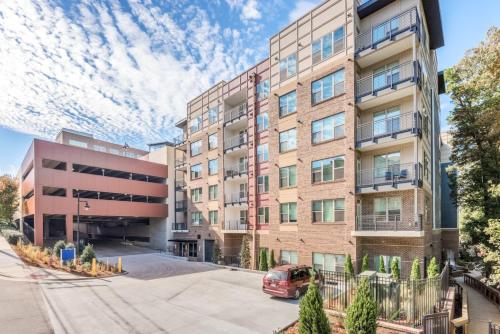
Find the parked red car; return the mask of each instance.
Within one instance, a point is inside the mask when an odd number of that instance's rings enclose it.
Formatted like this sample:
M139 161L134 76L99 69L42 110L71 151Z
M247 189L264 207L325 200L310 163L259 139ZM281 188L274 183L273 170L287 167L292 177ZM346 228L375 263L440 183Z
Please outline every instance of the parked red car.
M304 265L282 265L269 270L263 278L263 292L274 296L286 298L293 298L298 299L300 295L307 291L311 276L310 272L312 268Z

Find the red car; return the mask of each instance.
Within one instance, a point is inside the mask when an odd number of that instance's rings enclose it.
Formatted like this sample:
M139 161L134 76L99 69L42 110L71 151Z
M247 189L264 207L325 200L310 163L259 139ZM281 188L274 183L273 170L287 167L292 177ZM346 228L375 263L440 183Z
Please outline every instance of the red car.
M310 281L311 276L310 272L312 268L304 265L283 265L274 268L267 272L263 279L263 292L274 296L286 298L293 298L298 299L302 293L306 292Z

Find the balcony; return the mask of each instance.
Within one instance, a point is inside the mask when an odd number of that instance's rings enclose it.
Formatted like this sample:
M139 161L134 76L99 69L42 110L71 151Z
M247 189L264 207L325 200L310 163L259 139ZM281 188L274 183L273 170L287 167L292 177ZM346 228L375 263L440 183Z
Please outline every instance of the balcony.
M225 205L227 206L246 205L247 205L248 201L248 194L243 192L238 192L240 193L228 194L225 197Z
M421 131L422 117L419 112L410 112L376 121L368 122L358 125L356 133L356 145L360 150L375 149L383 148L385 146L391 145L393 141L405 138L409 139L414 135L421 135Z
M224 221L222 227L222 232L225 233L246 233L249 228L248 221L236 220L234 221Z
M184 156L184 158L178 159L175 160L175 168L178 170L185 170L187 167L187 160Z
M224 169L224 177L225 179L242 177L243 176L248 174L248 163L240 164L238 164L234 166L228 167Z
M176 207L175 205L176 211L177 212L186 212L187 210L187 200L182 200L180 201L176 201Z
M357 171L356 189L358 193L368 193L380 191L392 191L395 189L406 189L422 185L422 165L419 163L406 163L402 164L394 164L384 168L374 168Z
M363 68L374 64L391 57L405 50L413 48L412 39L407 37L415 33L420 37L420 20L416 8L412 8L379 24L373 26L369 29L361 33L356 36L356 55L358 65Z
M185 150L187 147L187 135L185 134L183 134L173 139L175 148L182 150Z
M175 183L175 187L176 191L182 191L186 189L187 185L188 184L184 181L176 181Z
M225 139L224 142L224 152L232 152L240 149L247 145L248 141L248 137L246 132Z
M370 108L397 100L413 94L412 84L419 83L420 64L416 61L409 61L399 64L386 70L375 73L356 80L356 100L357 104L360 109L366 109Z
M247 114L247 104L243 103L226 111L224 114L224 123L226 127L230 124L228 123L234 124L238 122L240 120L246 118Z
M172 231L177 233L180 232L189 232L188 228L187 223L172 223Z
M421 216L417 220L412 216L414 215L406 216L399 214L383 214L381 215L361 215L356 217L356 230L352 232L352 236L365 236L373 237L377 236L386 237L418 237L423 236Z

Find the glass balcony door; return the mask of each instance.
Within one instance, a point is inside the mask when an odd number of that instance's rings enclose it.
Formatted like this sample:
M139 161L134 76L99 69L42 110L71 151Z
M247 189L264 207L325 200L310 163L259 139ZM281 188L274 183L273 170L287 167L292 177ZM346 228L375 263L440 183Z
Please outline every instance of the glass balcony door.
M394 133L400 131L400 111L399 107L389 109L373 114L373 133L375 137L383 135L389 133Z

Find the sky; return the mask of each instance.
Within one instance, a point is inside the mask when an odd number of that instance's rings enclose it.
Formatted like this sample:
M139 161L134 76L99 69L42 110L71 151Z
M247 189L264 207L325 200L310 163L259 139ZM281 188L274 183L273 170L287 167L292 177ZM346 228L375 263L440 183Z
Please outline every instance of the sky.
M268 38L322 1L320 0L160 0L20 0L16 1L0 1L0 174L15 174L33 138L53 139L61 128L69 128L94 134L97 138L142 148L148 143L171 139L177 135L174 123L185 117L187 101L221 80L227 80L268 56ZM459 61L465 51L475 46L483 39L489 26L499 25L500 0L440 0L445 40L445 46L438 50L439 70L450 67ZM448 97L441 96L441 122L443 130L447 128L446 117L452 105Z

